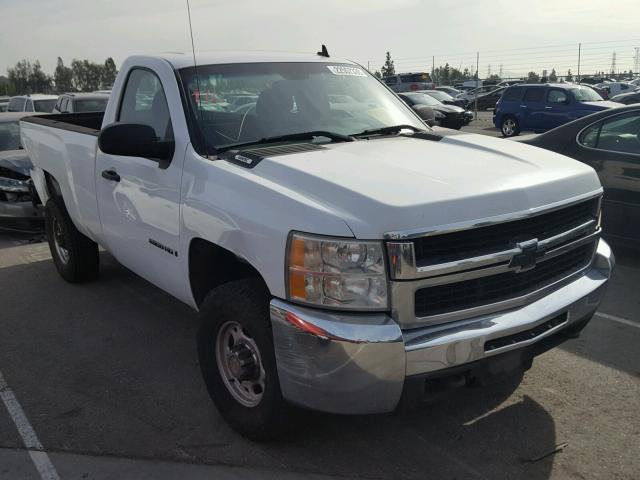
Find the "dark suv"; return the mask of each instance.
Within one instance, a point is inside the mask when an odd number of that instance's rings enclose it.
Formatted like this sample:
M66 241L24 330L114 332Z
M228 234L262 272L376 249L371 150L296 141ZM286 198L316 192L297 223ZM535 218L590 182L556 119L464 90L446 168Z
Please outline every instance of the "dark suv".
M602 110L621 106L621 104L603 100L601 96L590 87L572 84L518 84L507 88L496 105L493 117L493 124L502 131L503 136L508 137L514 136L525 130L540 132L551 129L578 118Z

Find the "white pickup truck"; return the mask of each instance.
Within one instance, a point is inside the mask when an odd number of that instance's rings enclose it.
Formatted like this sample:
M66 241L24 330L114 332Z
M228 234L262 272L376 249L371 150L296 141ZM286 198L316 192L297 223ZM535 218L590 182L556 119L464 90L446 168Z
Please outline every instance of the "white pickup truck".
M198 336L200 363L207 389L225 419L240 433L259 440L281 432L294 406L346 414L380 413L427 398L442 385L479 384L528 369L534 356L581 331L598 307L614 264L614 256L600 236L599 217L602 188L593 169L555 153L514 142L427 127L393 92L359 65L323 55L202 55L195 67L192 55L169 54L160 56L135 56L124 61L105 113L46 115L25 118L21 123L23 143L35 165L31 175L45 209L49 244L58 273L70 283L93 279L99 271L98 244L131 270L198 311L202 321ZM232 100L238 96L249 97L240 107Z

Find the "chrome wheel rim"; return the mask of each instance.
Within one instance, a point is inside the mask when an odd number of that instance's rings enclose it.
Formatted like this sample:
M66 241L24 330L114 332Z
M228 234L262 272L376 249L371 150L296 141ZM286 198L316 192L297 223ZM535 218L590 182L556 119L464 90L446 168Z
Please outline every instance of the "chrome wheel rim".
M234 399L244 406L253 408L259 404L264 393L266 374L261 359L260 353L256 343L247 330L236 321L230 321L223 324L218 333L215 343L216 361L222 379L227 389Z
M503 123L502 129L503 133L507 136L513 135L516 126L515 121L511 119L506 119Z
M58 220L54 216L52 223L53 237L53 241L56 253L61 262L65 264L69 263L70 255L69 251L66 247L66 243L62 226Z

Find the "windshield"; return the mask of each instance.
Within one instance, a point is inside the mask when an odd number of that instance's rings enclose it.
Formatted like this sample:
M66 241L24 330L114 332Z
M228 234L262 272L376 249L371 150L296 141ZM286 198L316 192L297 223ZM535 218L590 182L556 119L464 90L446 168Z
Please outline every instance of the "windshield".
M20 148L20 131L18 122L4 122L0 124L0 151L15 150Z
M419 104L431 106L438 106L443 104L440 101L430 95L422 93L414 93L410 94L404 94L415 104Z
M75 100L74 111L77 112L104 112L106 109L107 99L88 99L86 100Z
M582 87L570 89L574 96L577 102L582 102L599 101L603 101L603 98L595 91L589 87L582 86Z
M34 110L37 112L48 112L48 113L52 112L57 102L57 99L52 99L50 100L36 100L32 103L34 103Z
M180 70L182 82L188 93L200 132L206 143L207 152L240 143L256 142L264 138L314 131L323 131L346 135L352 135L367 130L397 125L411 125L422 130L428 129L408 107L390 92L374 77L358 66L342 64L289 62L285 63L258 63L197 66L198 78L193 68ZM239 106L238 97L250 100Z

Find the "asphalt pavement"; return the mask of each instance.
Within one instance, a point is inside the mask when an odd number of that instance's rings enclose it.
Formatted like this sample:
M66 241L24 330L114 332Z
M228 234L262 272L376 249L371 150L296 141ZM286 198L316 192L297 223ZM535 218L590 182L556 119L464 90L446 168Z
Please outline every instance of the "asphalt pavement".
M56 273L46 245L37 238L0 235L0 479L148 479L191 478L240 479L354 478L539 479L638 479L640 467L640 255L616 249L619 262L602 307L580 337L538 357L519 385L516 381L485 388L455 390L443 401L413 411L374 416L339 416L308 412L298 417L296 428L286 437L273 443L257 444L238 436L223 422L208 397L200 375L195 345L196 313L116 263L108 253L101 254L101 279L87 284L67 285Z

